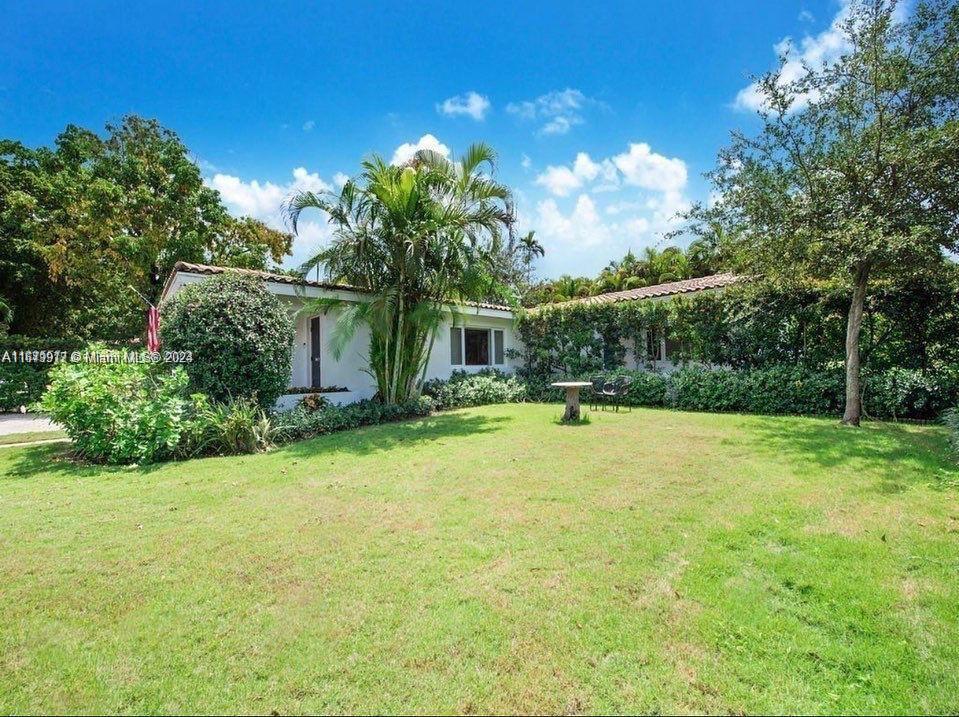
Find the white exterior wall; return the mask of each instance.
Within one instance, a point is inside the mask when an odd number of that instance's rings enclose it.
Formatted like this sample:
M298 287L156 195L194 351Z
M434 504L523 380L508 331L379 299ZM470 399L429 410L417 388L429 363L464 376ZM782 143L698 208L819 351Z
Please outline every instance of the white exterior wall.
M321 351L320 382L323 387L342 386L349 390L349 394L340 394L346 402L370 398L376 393L375 381L366 371L368 364L369 329L361 326L339 359L335 359L330 349L330 338L336 322L337 309L314 313L304 308L311 298L332 298L361 301L364 296L355 292L296 286L280 282L266 281L267 288L281 299L289 308L295 319L295 330L289 387L311 386L311 360L310 319L314 316L320 316ZM513 313L507 310L466 307L457 315L455 325L465 328L484 328L502 330L504 334L504 364L493 367L506 371L513 371L519 364L518 360L506 356L510 349L519 350L520 346L515 332ZM450 322L445 320L438 332L427 366L427 379L448 378L454 370L479 371L483 366L452 366L451 361L450 336ZM210 276L178 271L164 296L172 296L187 284L205 280ZM491 344L489 357L494 361L494 352Z

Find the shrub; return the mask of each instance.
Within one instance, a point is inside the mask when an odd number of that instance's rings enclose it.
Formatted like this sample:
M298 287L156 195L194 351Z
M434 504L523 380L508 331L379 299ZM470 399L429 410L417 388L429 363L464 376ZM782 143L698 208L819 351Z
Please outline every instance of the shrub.
M518 379L495 369L485 369L477 373L469 373L465 371L454 371L448 380L436 379L426 382L423 389L424 394L434 399L437 407L443 409L499 403L520 402L526 400L526 386Z
M325 396L316 394L306 394L299 402L299 406L308 411L315 411L331 405L329 401Z
M71 339L30 337L19 335L1 335L0 340L0 411L18 410L20 406L30 406L40 399L48 382L48 374L53 365L53 361L83 347L83 343ZM33 360L24 360L24 353L33 355Z
M396 404L385 404L377 401L367 400L341 406L329 405L313 411L301 406L275 417L275 428L278 436L284 440L297 440L340 431L352 429L362 426L429 415L433 408L433 401L426 396Z
M633 379L624 404L636 406L671 407L685 410L763 414L834 415L841 413L844 402L844 374L841 365L817 369L791 364L748 369L713 368L689 366L671 373L644 371L618 370L605 375L627 374ZM913 370L895 369L879 372L867 372L864 376L865 393L864 402L868 416L879 419L932 419L948 406L959 403L959 371L945 368L923 374ZM526 381L528 396L534 400L562 400L562 393L549 386L548 380Z
M192 457L202 455L233 455L260 452L272 447L276 433L270 417L251 399L240 399L224 404L210 404L205 396L196 393L193 397L194 412L177 450L177 457Z
M949 431L950 441L955 450L959 452L959 408L953 408L946 411L943 415L942 419L944 423Z
M116 464L136 462L147 463L171 458L176 454L183 435L190 430L189 425L193 411L192 401L186 394L188 379L181 367L171 371L148 365L127 363L89 364L62 363L55 366L50 373L50 385L40 403L41 409L49 414L51 419L62 426L72 440L76 452L88 460Z
M26 363L0 363L0 411L16 410L21 406L28 406L39 400L45 388L47 381L47 375L46 366L36 366Z
M164 350L192 352L192 362L185 364L191 391L203 393L215 403L245 398L253 399L263 408L270 409L289 383L294 329L291 313L266 288L261 279L232 272L226 272L199 283L188 285L161 307L161 336Z

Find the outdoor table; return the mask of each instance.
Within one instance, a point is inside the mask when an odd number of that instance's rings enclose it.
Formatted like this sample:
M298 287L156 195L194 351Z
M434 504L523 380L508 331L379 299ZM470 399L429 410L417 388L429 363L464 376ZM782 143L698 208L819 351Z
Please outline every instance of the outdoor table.
M561 381L550 384L554 387L565 388L566 392L566 407L563 419L566 422L580 420L580 401L579 392L581 388L592 386L591 382L575 381Z

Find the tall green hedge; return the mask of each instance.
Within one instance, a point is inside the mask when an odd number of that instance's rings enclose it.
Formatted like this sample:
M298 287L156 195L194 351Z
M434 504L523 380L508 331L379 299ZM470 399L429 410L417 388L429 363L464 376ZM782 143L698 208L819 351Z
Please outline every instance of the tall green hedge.
M750 369L710 368L689 366L673 372L637 371L618 370L601 374L605 376L628 375L633 379L624 403L636 406L666 407L692 411L733 412L776 415L833 415L841 411L844 399L844 372L841 366L818 369L797 365L777 365ZM864 373L864 407L868 416L879 419L911 419L934 420L959 401L959 372L927 374L916 370L892 369L887 371ZM561 400L561 393L549 385L549 379L527 381L527 394L533 400ZM576 377L587 381L592 376L585 374Z
M848 290L841 285L798 281L788 285L757 280L735 285L723 290L667 299L612 303L575 303L544 307L524 313L516 325L525 346L523 357L526 375L572 374L622 366L622 340L641 339L647 329L665 330L678 345L672 356L690 361L741 368L788 364L819 367L844 360L844 340ZM900 368L930 371L959 363L959 270L953 267L934 275L897 282L878 281L868 299L861 342L864 365L875 370Z
M235 272L226 272L197 283L188 285L160 307L163 351L191 352L192 360L184 364L190 383L190 390L205 394L213 401L223 402L240 398L251 398L268 410L284 392L290 380L294 326L291 310L266 288L262 280Z

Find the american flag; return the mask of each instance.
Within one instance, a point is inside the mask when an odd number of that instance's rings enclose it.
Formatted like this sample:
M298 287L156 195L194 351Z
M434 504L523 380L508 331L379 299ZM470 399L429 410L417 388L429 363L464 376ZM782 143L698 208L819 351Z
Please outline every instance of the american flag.
M148 311L147 324L147 350L152 353L159 351L160 346L159 333L159 312L157 308L151 304Z

